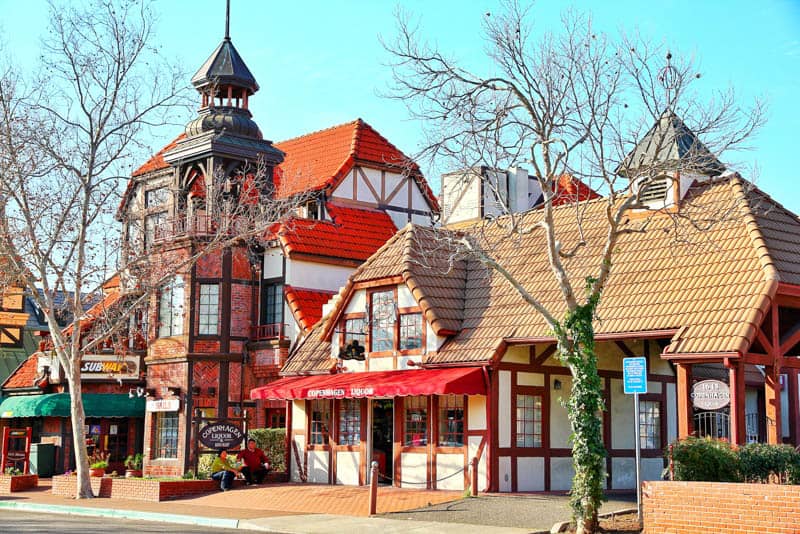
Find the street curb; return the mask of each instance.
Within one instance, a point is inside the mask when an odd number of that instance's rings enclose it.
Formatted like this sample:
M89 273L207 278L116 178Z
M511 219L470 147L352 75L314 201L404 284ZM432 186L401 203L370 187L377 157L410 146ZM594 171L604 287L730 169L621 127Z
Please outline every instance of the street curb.
M21 511L74 515L142 520L147 521L172 523L217 528L238 529L239 519L204 517L154 512L146 512L133 510L103 509L88 507L0 501L0 509L9 509Z

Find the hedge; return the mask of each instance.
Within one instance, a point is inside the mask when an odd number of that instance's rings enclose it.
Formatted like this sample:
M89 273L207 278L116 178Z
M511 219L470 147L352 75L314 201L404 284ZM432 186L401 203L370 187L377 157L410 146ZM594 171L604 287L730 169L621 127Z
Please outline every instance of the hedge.
M701 438L690 437L686 439L674 442L667 454L668 460L671 454L674 470L673 479L681 481L730 482L800 484L800 453L789 445L775 445L756 443L736 447L724 440L717 440L709 437Z
M252 429L248 431L248 438L255 439L257 446L263 450L269 459L273 471L278 472L286 472L285 457L285 446L286 428L263 428L261 429Z

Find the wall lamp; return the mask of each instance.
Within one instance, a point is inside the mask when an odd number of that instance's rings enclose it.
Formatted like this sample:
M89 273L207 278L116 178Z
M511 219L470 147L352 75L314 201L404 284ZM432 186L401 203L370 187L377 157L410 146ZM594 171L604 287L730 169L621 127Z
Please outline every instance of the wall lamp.
M556 390L561 390L562 386L562 384L560 380L559 379L555 379L553 383L553 389Z

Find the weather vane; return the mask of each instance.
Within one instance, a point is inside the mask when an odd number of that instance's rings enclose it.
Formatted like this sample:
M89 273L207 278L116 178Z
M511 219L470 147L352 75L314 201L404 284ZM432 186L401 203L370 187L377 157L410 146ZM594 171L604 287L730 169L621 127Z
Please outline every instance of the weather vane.
M669 92L677 87L680 81L680 75L677 69L671 65L672 54L668 50L666 57L667 62L665 67L660 72L658 76L659 81L665 89L667 94L667 99L669 99Z

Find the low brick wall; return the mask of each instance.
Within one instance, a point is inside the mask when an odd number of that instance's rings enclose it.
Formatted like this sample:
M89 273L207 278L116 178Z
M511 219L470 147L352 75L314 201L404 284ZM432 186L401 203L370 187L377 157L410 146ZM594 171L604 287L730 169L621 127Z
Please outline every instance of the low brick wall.
M0 493L5 494L24 491L38 487L38 475L34 474L29 474L27 475L0 475Z
M699 532L732 533L750 532L795 534L800 531L800 485L753 484L694 482L645 481L643 485L643 517L645 534L669 533L678 534L694 534Z
M94 496L156 502L175 499L200 494L213 492L219 490L219 482L211 480L163 480L136 478L114 478L106 477L91 479ZM53 477L52 494L70 497L74 497L76 493L76 477L67 475ZM243 484L243 481L234 481L235 486Z

